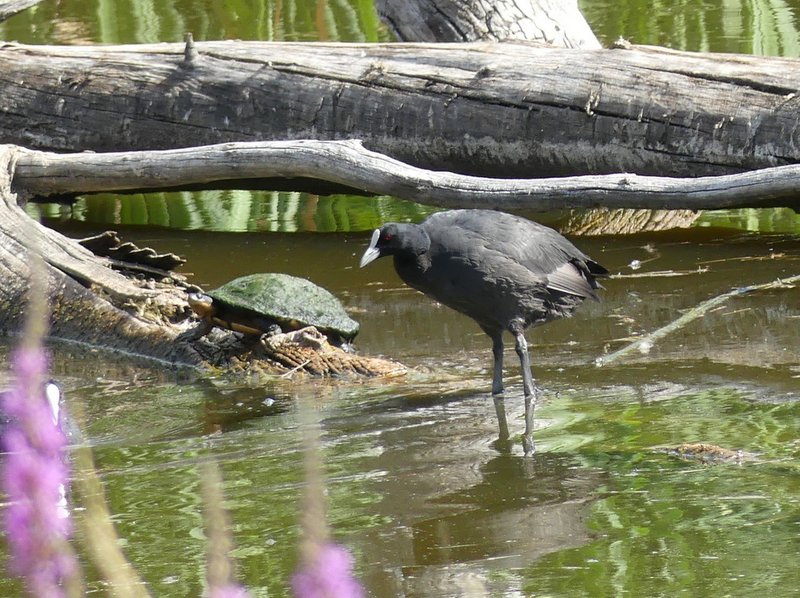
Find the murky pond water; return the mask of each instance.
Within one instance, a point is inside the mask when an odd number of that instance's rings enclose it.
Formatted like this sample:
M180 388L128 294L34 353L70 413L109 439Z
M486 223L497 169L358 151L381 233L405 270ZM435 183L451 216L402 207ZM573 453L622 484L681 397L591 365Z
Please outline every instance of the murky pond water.
M114 227L128 240L185 255L191 280L207 288L253 271L278 271L308 277L339 295L362 325L357 349L398 359L412 369L404 379L346 384L329 381L279 380L263 385L228 379L190 380L183 374L66 344L53 344L53 375L62 381L72 406L80 407L125 551L156 596L201 596L205 553L197 463L211 456L220 462L234 528L240 579L258 596L283 596L296 560L304 411L314 411L321 421L333 535L355 553L357 573L374 596L733 596L794 595L800 581L800 289L776 289L734 298L657 343L650 351L598 369L593 360L669 322L706 299L738 287L800 273L800 219L787 210L707 214L695 228L654 234L574 239L579 246L618 276L607 281L602 304L585 304L571 320L553 323L529 333L535 374L545 393L537 412L536 455L525 458L519 443L497 444L497 423L489 392L491 363L488 338L469 320L402 286L387 259L361 270L356 267L372 227L384 219L421 220L430 209L389 199L325 198L295 194L210 193L85 198L62 220L56 207L44 208L45 222L74 238ZM78 11L72 3L43 2L38 17L20 15L0 29L4 37L32 41L175 41L188 28L198 37L317 39L307 29L323 23L330 38L379 40L383 35L367 17L369 3L305 3L290 22L276 20L274 2L228 3L224 12L198 0L158 8L146 2L120 2L117 12L101 0ZM740 15L762 6L759 19L734 19L730 3L655 3L581 3L607 39L634 29L633 41L746 52L743 30L763 32L762 24L776 18L781 26L769 43L791 55L795 3L741 3ZM750 460L712 465L680 460L658 449L687 442L707 442L755 454ZM523 431L521 381L513 350L508 349L506 406L514 435ZM0 596L21 595L17 582L0 578ZM85 573L93 592L104 592L96 571ZM697 25L705 19L719 24L712 32ZM137 24L121 28L116 19Z
M800 241L796 237L755 235L708 228L631 237L578 239L579 245L621 277L607 281L602 304L587 304L572 318L529 333L537 378L545 390L537 421L537 455L526 459L519 444L499 446L491 397L489 341L473 322L401 286L389 263L378 262L363 271L356 267L368 234L235 234L124 229L125 238L186 254L195 281L210 285L253 270L274 270L307 276L337 293L362 324L358 350L394 357L414 368L405 380L345 384L326 381L279 382L255 387L225 379L182 384L167 373L56 345L54 373L86 411L87 428L126 552L157 595L200 595L204 554L197 462L211 455L220 461L233 520L242 580L263 595L281 595L295 561L298 499L302 483L300 409L314 409L321 418L333 533L356 553L358 573L375 596L544 595L759 595L772 590L782 596L800 585L798 568L786 565L797 557L800 508L800 290L786 289L737 298L658 343L650 352L601 369L592 359L666 323L703 300L739 285L767 281L800 271ZM757 454L752 462L713 465L685 462L658 451L659 447L702 441ZM509 350L507 406L513 433L523 431L521 381L513 350ZM67 224L60 227L75 237L93 231L84 225ZM627 267L635 259L644 263L637 271Z

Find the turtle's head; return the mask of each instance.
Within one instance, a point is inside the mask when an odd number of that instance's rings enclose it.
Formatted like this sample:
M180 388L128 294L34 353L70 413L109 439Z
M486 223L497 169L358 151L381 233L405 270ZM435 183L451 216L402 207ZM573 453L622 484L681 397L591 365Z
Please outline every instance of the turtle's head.
M213 299L208 295L198 292L193 293L188 293L187 300L189 305L196 315L204 319L209 319L213 314Z
M430 247L430 239L421 226L415 224L397 223L388 223L373 232L369 245L360 261L360 267L364 267L376 259L389 255L403 255L418 256L428 251Z

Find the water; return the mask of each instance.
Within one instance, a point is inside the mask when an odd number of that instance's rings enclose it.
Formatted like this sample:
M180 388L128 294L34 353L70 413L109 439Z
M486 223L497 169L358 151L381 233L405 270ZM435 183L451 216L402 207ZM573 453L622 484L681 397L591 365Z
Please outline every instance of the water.
M374 596L796 596L800 541L800 289L781 289L735 298L656 344L648 354L637 354L605 368L595 368L594 359L671 321L704 300L741 286L800 273L800 242L797 215L786 210L707 213L695 228L622 237L578 238L574 242L618 276L607 281L603 304L586 303L572 318L529 333L536 379L545 391L537 413L536 456L525 458L517 438L524 426L519 369L512 349L507 350L507 405L514 443L498 444L496 418L490 396L490 343L473 322L403 287L386 259L359 270L357 264L372 228L386 219L421 220L431 209L393 200L269 193L211 193L87 197L68 213L51 205L40 210L46 224L77 238L114 227L124 239L185 255L190 280L208 289L252 271L278 271L307 277L335 292L363 325L357 349L398 359L412 369L405 379L346 384L320 380L277 381L262 385L221 377L199 380L80 347L53 344L53 375L61 380L90 440L124 550L156 596L201 595L205 554L197 462L212 457L220 463L234 529L239 577L257 596L283 596L296 559L299 497L302 489L301 421L308 410L321 420L333 536L355 553L357 574ZM46 2L0 26L0 38L37 42L177 41L188 28L200 39L316 39L320 37L375 40L384 36L361 4L226 3L187 2L168 4L100 1L82 4ZM780 23L767 47L790 48L797 3L647 3L584 3L584 11L605 41L632 30L634 41L713 50L754 51L757 43L740 31L764 31L770 17ZM706 465L679 460L658 450L686 442L708 442L756 454L741 464ZM0 578L0 596L21 596L19 585ZM96 571L88 567L85 576L92 592L105 593Z
M297 536L297 501L302 485L300 409L314 410L322 420L324 457L329 478L330 520L336 538L355 552L358 573L375 596L458 596L476 588L487 595L732 595L790 594L800 581L792 562L798 551L800 436L800 310L796 288L738 298L657 344L651 352L599 370L592 359L674 319L681 312L738 284L772 280L800 270L800 240L791 236L765 236L705 228L635 237L578 239L580 246L622 277L607 281L603 304L585 304L573 318L529 333L536 373L545 393L537 415L537 455L525 459L518 441L509 450L497 445L496 417L488 392L491 378L489 341L471 321L403 287L385 259L361 270L356 267L368 234L187 232L180 238L167 229L123 228L125 238L186 254L195 280L211 286L256 268L303 274L335 291L362 322L359 350L395 357L413 368L407 379L351 385L327 381L279 382L257 387L222 379L183 384L162 371L137 368L120 361L83 357L57 346L54 373L63 381L71 399L85 406L87 427L126 552L158 596L200 595L204 554L196 462L212 456L220 462L235 529L241 580L264 595L284 595L286 579L294 565ZM701 440L758 454L755 462L711 466L676 460L657 449ZM513 349L507 354L508 408L513 434L520 434L524 425L519 371ZM95 232L84 224L68 223L59 227L73 237ZM667 271L681 276L628 276ZM635 259L644 264L636 271L627 266Z

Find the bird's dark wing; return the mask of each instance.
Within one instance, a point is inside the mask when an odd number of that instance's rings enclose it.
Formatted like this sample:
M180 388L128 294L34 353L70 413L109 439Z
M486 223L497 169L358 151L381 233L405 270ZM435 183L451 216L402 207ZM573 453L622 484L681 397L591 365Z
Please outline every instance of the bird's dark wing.
M547 287L554 290L586 298L591 298L598 301L600 300L594 289L598 287L597 283L591 284L584 273L583 274L577 265L572 262L566 262L560 266L553 272L547 275Z

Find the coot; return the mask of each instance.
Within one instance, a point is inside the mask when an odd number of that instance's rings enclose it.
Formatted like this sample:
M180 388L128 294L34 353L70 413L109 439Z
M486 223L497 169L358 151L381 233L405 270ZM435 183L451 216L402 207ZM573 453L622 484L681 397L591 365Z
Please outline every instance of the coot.
M446 211L434 214L420 224L388 223L373 232L369 246L360 261L361 268L380 257L393 255L396 272L404 282L439 302L471 317L492 340L494 363L492 394L496 396L503 394L503 331L511 331L522 368L526 424L523 442L526 453L533 450L532 430L536 395L524 331L528 328L570 315L585 298L599 300L596 290L601 287L595 278L609 274L605 268L588 257L555 230L526 219L498 211L472 209ZM505 424L499 407L502 439Z

